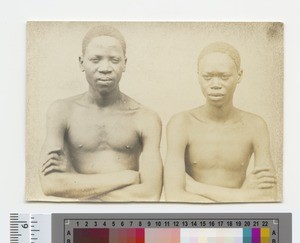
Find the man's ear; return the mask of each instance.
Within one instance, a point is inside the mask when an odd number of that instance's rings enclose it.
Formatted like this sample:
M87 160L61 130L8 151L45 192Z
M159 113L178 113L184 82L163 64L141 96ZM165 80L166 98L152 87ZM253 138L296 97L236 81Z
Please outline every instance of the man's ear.
M126 69L127 60L127 57L125 56L123 70L124 73Z
M85 71L83 65L83 56L79 56L78 61L79 59L79 66L82 72L84 72Z
M240 83L242 79L243 75L243 71L241 68L240 71L238 73L238 83Z

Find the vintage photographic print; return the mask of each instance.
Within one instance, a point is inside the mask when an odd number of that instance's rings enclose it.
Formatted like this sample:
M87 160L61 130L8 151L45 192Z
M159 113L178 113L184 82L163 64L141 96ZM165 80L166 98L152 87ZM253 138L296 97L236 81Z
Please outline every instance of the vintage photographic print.
M278 202L282 201L283 130L283 24L269 22L27 22L27 79L26 144L26 201L139 202L222 203L259 202Z

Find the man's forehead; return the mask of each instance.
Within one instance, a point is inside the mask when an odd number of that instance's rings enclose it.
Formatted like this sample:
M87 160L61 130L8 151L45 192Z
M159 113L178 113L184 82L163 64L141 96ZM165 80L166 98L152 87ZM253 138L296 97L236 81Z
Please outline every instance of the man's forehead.
M120 48L122 51L122 46L119 40L113 37L109 36L103 36L105 35L101 36L100 36L92 38L87 46L87 48L93 46L113 47Z
M199 67L200 69L207 68L213 68L211 67L217 68L215 67L222 68L236 68L236 65L234 61L231 57L231 56L225 53L217 52L211 52L213 53L209 53L203 56L199 62Z

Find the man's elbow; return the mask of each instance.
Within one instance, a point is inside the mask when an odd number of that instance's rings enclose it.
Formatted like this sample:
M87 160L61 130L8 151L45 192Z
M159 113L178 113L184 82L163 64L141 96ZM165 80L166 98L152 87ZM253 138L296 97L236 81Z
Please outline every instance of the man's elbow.
M45 176L43 175L42 174L40 178L42 190L45 196L65 197L70 197L64 186L61 186L64 184L61 178L55 174L50 174Z
M56 190L54 190L58 187L54 185L57 183L53 183L53 182L50 178L46 178L49 176L45 176L43 175L40 180L41 184L42 190L45 196L56 196Z

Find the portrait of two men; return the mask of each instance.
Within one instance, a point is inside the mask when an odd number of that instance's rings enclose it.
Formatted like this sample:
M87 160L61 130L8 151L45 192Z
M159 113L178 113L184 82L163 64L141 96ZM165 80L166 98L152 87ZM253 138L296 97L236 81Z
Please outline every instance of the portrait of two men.
M282 200L283 130L283 23L277 23L167 22L27 22L27 102L26 139L26 201L138 202L225 203L248 202L277 202Z

